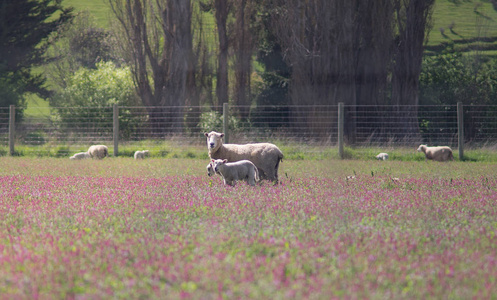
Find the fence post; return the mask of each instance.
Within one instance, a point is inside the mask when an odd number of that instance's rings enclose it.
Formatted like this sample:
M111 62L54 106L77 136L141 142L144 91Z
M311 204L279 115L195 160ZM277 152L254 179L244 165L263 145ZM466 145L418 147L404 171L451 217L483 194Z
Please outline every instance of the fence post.
M459 160L463 160L464 156L464 129L463 110L463 106L462 102L458 102L457 105L457 112L458 132L458 144Z
M113 132L114 152L114 157L117 157L118 155L119 132L119 118L118 120L119 114L119 109L117 104L114 104L113 107Z
M339 101L338 106L338 148L340 160L344 158L344 147L343 142L344 144L344 103Z
M9 110L9 152L11 156L13 156L15 151L14 143L15 137L15 105L10 105Z
M229 142L229 104L227 103L223 103L223 127L224 139L224 143L228 144Z

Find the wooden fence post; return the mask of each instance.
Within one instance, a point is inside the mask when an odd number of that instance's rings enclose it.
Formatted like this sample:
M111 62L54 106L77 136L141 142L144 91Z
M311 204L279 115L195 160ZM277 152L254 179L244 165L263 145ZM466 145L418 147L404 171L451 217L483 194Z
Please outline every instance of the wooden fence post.
M114 153L114 157L117 157L118 155L119 134L119 109L117 104L114 104L113 107L113 133Z
M338 148L340 160L344 158L344 147L343 142L344 144L344 103L339 101L338 106Z
M9 153L12 157L14 155L15 151L15 105L10 105L9 114Z
M462 102L458 102L457 105L457 113L458 133L458 144L459 160L463 161L464 157L464 129L463 110L463 106Z
M224 143L228 144L229 142L229 104L227 103L223 103L223 127L224 139Z

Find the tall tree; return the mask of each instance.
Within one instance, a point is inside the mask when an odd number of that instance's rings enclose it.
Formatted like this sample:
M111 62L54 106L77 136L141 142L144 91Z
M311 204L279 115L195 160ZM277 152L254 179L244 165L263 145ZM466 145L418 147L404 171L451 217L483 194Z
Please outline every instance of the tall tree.
M397 123L400 128L397 132L399 138L415 136L419 136L419 131L417 119L417 106L419 103L419 78L421 71L423 53L425 40L430 27L431 16L435 0L394 0L395 25L398 33L395 38L393 58L394 61L392 73L392 104L396 106L398 110L398 121ZM401 107L404 105L412 105L411 109L407 110Z
M434 0L267 0L274 3L272 29L283 49L284 57L292 69L290 85L290 96L293 104L325 105L343 102L351 107L367 104L372 105L385 104L390 100L394 105L417 104L418 80L425 36L429 23ZM314 128L315 112L311 111L305 112L297 110L292 114L300 120L307 122L307 127L317 130L322 127ZM406 119L404 114L396 126L405 127L399 136L413 131L412 124L413 117ZM347 119L353 121L346 126L348 138L354 143L354 108ZM390 73L393 79L390 87L388 80ZM408 116L417 116L415 112ZM334 121L331 116L330 123Z
M348 104L356 104L354 53L356 49L355 28L357 15L353 12L359 2L352 0L305 0L274 0L276 5L274 11L272 29L282 47L285 59L292 68L290 88L291 103L295 105L332 105L342 101ZM292 118L297 119L316 132L323 129L322 124L316 124L316 115L321 113L321 109L317 107L313 109L304 111L299 109L292 110ZM330 116L328 121L330 125L334 123L334 116ZM321 134L327 134L324 130Z
M235 80L234 87L234 103L240 107L240 117L245 120L249 117L251 94L250 86L251 84L251 63L254 52L253 39L253 33L251 30L252 21L255 13L255 4L253 0L238 0L240 1L235 1L234 10L236 22L233 24L234 28L233 32L234 54L235 52L234 65Z
M195 88L195 68L191 28L192 9L191 0L108 0L119 24L120 41L123 55L126 55L131 67L138 94L147 108L152 123L159 129L159 123L168 123L175 127L179 124L178 120L183 120L183 112L180 107L188 102L190 94ZM159 106L169 106L174 108L166 112L162 110Z
M230 11L231 4L229 0L214 0L214 5L216 22L219 42L218 59L216 90L217 100L218 105L222 105L223 103L227 103L229 99L228 92L228 54L229 44L227 28L227 23L228 15Z
M62 0L42 0L38 1L24 0L3 0L0 4L0 106L22 104L22 97L27 92L35 93L42 97L48 97L49 92L44 85L45 79L42 74L34 74L32 71L34 67L39 66L46 62L45 51L49 45L48 38L52 32L56 31L59 26L72 18L72 8L62 8Z
M259 26L256 43L257 43L257 61L264 66L264 70L260 74L262 81L262 85L256 95L256 101L257 105L254 113L257 117L257 121L265 126L279 127L280 126L287 126L289 121L289 101L288 87L291 75L291 68L286 62L283 55L282 48L271 27L274 7L272 1L263 1L258 9L259 13Z

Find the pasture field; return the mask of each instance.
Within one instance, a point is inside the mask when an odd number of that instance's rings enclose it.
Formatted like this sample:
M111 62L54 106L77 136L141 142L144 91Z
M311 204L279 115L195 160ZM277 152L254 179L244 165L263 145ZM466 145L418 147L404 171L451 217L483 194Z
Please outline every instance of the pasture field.
M497 163L459 162L442 163L418 161L284 160L280 170L281 185L263 183L255 187L239 184L235 188L223 187L221 177L208 178L205 159L173 159L151 158L139 162L127 157L80 161L56 158L0 157L0 296L13 299L106 299L178 299L303 299L357 298L384 299L447 299L494 298L497 292Z

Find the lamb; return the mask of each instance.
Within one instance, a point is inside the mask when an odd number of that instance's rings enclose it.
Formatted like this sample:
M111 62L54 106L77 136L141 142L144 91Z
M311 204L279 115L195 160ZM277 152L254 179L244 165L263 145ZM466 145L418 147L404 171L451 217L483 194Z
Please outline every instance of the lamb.
M208 176L210 177L216 174L221 175L219 176L223 176L218 172L216 173L214 170L213 164L211 160L208 165L206 167Z
M134 158L135 160L140 159L144 159L144 158L149 156L149 150L143 150L141 151L139 150L134 153Z
M102 159L108 156L108 147L104 145L94 145L89 147L88 152L91 157L91 158Z
M447 146L429 147L426 145L420 145L417 150L418 152L422 152L424 153L427 160L444 161L453 160L453 155L452 150L451 148Z
M204 134L207 138L207 145L209 153L209 157L212 159L225 159L229 162L234 162L242 160L250 160L257 168L261 179L266 179L278 183L278 170L280 161L283 159L283 154L279 148L275 145L270 143L257 143L240 145L238 144L223 144L224 133L220 133L213 131Z
M207 170L207 175L210 177L214 175L215 173L212 165L210 161L206 168Z
M84 159L91 158L90 154L87 152L80 152L78 153L77 153L70 157L70 160L79 160Z
M389 156L387 153L379 153L376 157L377 160L388 160Z
M228 163L227 159L217 159L211 161L213 168L216 173L220 173L223 177L225 185L235 186L237 180L246 180L250 186L255 186L256 181L259 181L259 173L257 167L253 163L248 160L241 160L236 162Z

